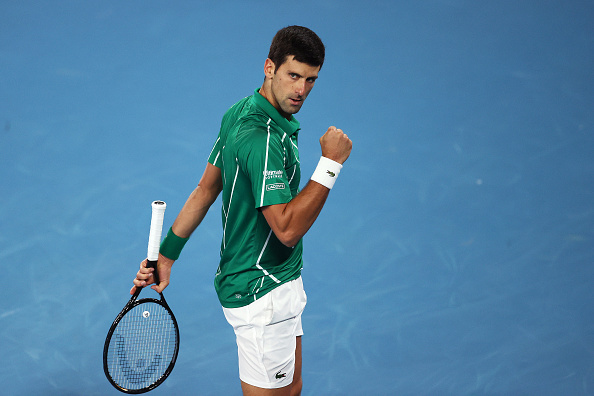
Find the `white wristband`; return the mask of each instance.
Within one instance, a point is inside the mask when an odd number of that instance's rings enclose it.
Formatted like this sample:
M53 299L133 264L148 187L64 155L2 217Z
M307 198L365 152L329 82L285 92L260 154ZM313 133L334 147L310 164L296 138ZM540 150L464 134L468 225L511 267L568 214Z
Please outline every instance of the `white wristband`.
M331 190L343 166L337 162L322 156L311 178L311 180L321 184Z

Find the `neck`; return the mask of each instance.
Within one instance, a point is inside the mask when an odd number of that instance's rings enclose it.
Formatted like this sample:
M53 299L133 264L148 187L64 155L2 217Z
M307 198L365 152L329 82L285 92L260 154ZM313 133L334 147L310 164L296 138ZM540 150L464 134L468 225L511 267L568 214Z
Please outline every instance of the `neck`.
M271 80L266 79L260 88L259 92L279 113L283 117L290 121L293 115L283 112L273 95L270 93L272 92L271 87Z

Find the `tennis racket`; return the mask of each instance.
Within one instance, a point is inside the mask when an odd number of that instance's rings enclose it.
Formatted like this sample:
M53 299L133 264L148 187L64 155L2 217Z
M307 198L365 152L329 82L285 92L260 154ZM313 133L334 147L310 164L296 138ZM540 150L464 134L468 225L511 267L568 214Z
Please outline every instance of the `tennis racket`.
M179 331L177 322L162 293L160 293L160 299L148 298L137 300L142 288L137 287L136 291L114 321L110 328L106 338L103 353L103 364L106 377L115 388L125 393L135 394L147 392L159 386L170 374L175 364L179 348ZM155 200L152 204L152 213L147 258L147 267L155 268L153 275L156 284L159 284L158 274L156 270L164 216L166 206L165 202Z

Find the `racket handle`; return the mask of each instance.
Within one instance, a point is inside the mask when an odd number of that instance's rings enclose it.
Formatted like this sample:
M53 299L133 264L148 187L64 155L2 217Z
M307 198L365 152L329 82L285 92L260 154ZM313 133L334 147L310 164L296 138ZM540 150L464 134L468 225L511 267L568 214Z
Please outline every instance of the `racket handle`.
M161 282L160 281L157 269L157 262L156 260L154 261L147 260L147 268L152 268L154 269L153 273L153 277L155 284L156 285L157 285Z
M163 223L166 206L165 202L161 201L154 201L151 206L152 206L152 213L148 245L147 256L148 261L158 261L159 249L161 241Z
M166 203L162 201L155 201L151 203L152 213L147 254L147 267L155 269L153 276L156 284L159 283L158 275L156 269L156 265L158 260L160 243L161 243L162 230L164 218L164 214L166 207Z

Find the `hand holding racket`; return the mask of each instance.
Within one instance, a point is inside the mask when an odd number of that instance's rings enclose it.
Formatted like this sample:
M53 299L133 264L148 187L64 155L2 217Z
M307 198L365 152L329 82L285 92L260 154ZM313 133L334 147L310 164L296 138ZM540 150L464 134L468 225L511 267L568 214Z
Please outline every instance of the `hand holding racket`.
M107 378L115 388L125 393L144 393L157 387L166 379L173 369L175 364L179 348L179 331L177 322L162 293L159 293L161 299L146 298L136 301L143 287L136 286L133 295L114 321L110 328L104 345L103 358L104 371ZM156 266L158 260L163 221L166 204L161 201L154 201L152 205L152 214L146 266L155 269L152 274L156 284L159 285L159 278Z
M172 265L175 261L159 254L157 262L159 263L159 267L150 265L148 259L146 259L140 264L140 268L134 281L135 285L131 288L130 293L132 296L139 288L141 289L154 282L156 284L150 288L161 294L165 288L169 285L169 279ZM165 279L165 283L161 286L161 285ZM160 269L160 273L156 272ZM151 275L153 279L151 282Z

